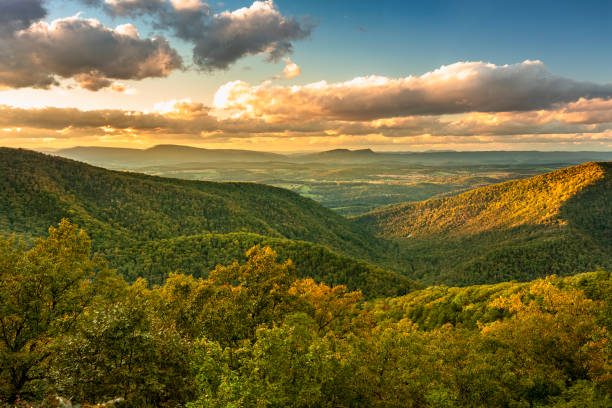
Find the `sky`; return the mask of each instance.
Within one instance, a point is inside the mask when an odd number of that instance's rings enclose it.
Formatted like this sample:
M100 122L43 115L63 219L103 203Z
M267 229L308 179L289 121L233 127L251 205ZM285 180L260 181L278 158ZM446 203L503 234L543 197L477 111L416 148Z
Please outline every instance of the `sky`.
M291 1L287 0L207 2L203 0L0 0L0 145L50 150L76 146L148 147L168 143L213 148L229 148L274 151L312 151L339 148L371 148L377 151L472 150L612 150L612 2L492 1Z

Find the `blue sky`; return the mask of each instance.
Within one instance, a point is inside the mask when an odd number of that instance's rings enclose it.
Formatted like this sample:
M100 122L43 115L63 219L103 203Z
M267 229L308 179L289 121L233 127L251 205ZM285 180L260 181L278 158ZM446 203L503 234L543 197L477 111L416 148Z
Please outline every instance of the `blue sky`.
M309 39L296 43L293 58L305 67L302 82L324 79L336 81L373 73L396 77L419 74L459 61L482 61L500 64L511 64L529 59L542 61L555 73L573 78L606 83L612 82L612 1L396 1L384 0L369 2L339 0L329 1L314 0L304 1L276 0L282 14L309 18L318 25ZM87 7L75 0L52 0L48 20L83 12L85 17L95 17L110 26L128 22L136 23L142 34L165 34L138 19L110 17L98 8ZM261 58L253 58L234 67L241 77L261 79L274 72L274 68L260 63ZM231 10L251 5L244 1L227 1L220 3L210 3L214 11ZM189 45L175 39L176 46L186 58L191 54ZM247 64L257 65L259 72L239 72ZM228 77L226 71L205 75Z
M417 2L381 0L376 2L326 1L293 2L279 1L280 9L287 9L296 14L310 14L321 22L310 43L301 44L300 49L306 56L324 55L332 64L331 71L338 76L346 75L346 64L353 71L349 75L376 72L382 75L399 76L421 73L457 61L486 61L498 64L514 63L529 59L541 59L552 71L566 76L603 82L612 82L610 43L612 39L612 2L606 1L421 1ZM366 28L366 33L357 32L356 27Z

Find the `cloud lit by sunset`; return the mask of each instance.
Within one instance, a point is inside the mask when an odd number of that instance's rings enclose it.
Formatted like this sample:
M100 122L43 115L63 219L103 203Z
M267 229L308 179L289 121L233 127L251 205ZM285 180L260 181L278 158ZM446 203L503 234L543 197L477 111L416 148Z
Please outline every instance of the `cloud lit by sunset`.
M58 148L77 145L142 146L170 143L209 147L255 148L265 150L316 150L340 147L373 147L378 150L411 150L438 149L483 150L487 149L608 150L612 148L612 81L602 55L584 54L581 63L567 67L558 62L562 51L549 48L544 37L541 48L519 38L510 50L483 37L479 54L458 41L475 33L467 29L456 33L458 48L450 52L444 34L419 27L422 37L386 38L384 28L361 30L346 27L364 27L369 16L383 27L403 24L393 13L374 13L373 17L357 6L353 13L287 1L264 1L211 4L198 0L73 0L54 10L52 0L5 1L0 2L0 41L3 57L0 61L0 145L17 147ZM398 12L404 6L390 1L381 5ZM418 54L419 40L431 47ZM499 22L498 35L504 35L505 20ZM536 21L529 20L526 29L535 29ZM369 49L376 58L362 58Z

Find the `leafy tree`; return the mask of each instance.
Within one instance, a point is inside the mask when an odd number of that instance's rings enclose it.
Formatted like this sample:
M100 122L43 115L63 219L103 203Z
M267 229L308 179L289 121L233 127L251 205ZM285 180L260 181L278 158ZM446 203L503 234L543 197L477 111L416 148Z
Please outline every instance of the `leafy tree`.
M57 339L71 331L75 323L92 299L98 284L107 274L105 264L99 259L90 257L91 242L84 232L64 219L58 226L49 228L49 238L39 239L31 250L24 251L16 245L13 239L0 239L0 388L4 398L10 403L21 397L40 395L48 376L48 363L57 351Z
M190 343L177 332L175 322L160 310L157 293L148 289L145 281L140 280L122 288L111 297L99 297L84 313L71 333L59 339L60 348L55 357L53 373L57 392L61 395L70 395L75 401L99 403L121 397L127 406L176 406L190 398L192 392L190 362Z
M316 324L319 333L324 333L333 330L344 332L351 330L350 324L357 304L361 302L363 298L360 292L347 292L346 286L340 286L330 287L322 283L316 284L313 279L296 280L288 292L291 294L297 295L300 300L307 304L306 310L309 310Z
M235 344L238 340L254 338L256 329L262 324L282 321L283 316L291 310L294 297L289 292L292 283L295 279L291 261L281 264L276 263L277 255L271 248L256 246L247 252L247 262L241 265L236 262L229 266L219 266L209 275L209 281L218 287L218 297L221 302L213 307L224 308L225 312L219 317L227 323L223 325L229 329L227 340ZM216 327L209 322L209 332L215 331Z

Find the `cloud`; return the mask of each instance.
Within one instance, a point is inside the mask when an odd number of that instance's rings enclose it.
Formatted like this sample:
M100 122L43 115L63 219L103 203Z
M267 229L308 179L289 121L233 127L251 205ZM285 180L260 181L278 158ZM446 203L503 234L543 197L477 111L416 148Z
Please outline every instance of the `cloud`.
M193 62L200 69L207 71L226 69L241 58L252 55L266 54L268 61L276 61L292 52L293 42L308 37L313 29L312 24L282 15L273 0L255 1L248 7L217 13L212 13L210 6L199 0L105 0L104 7L110 14L135 17L142 16L149 16L154 26L159 29L169 30L179 38L193 44ZM94 0L80 0L91 4Z
M471 112L492 112L525 111L552 108L557 104L575 101L581 98L602 98L607 99L612 97L612 85L602 85L565 78L551 74L540 61L527 61L511 65L497 65L480 62L460 62L440 68L417 77L412 76L396 79L378 76L358 77L346 82L336 83L321 82L291 87L273 86L268 82L253 86L241 81L230 82L220 87L215 96L216 108L233 109L258 117L282 119L312 117L341 120L368 120L415 115L438 115Z
M0 3L0 33L4 34L11 33L20 29L27 28L30 24L43 18L47 15L46 11L42 4L44 0L2 0Z
M201 0L169 0L175 10L182 11L196 11L201 9L204 5Z
M168 41L162 38L142 39L133 25L122 25L114 29L105 26L95 19L84 19L77 16L55 20L50 23L39 21L31 24L26 28L11 34L0 37L0 86L11 88L20 88L24 87L45 88L59 84L60 79L72 78L82 87L93 91L112 86L114 80L138 80L154 77L165 77L173 71L182 67L182 60L176 51L170 47Z
M161 8L165 6L166 0L105 0L103 3L105 8L110 14L123 16L128 15L136 16L145 13L154 13ZM87 4L94 5L100 5L103 0L80 0Z
M78 83L79 87L92 91L97 91L104 88L108 88L113 86L113 82L106 78L91 72L89 73L78 74L74 76L75 81Z
M292 62L290 58L287 58L284 60L286 64L285 67L282 72L285 77L285 78L290 79L294 78L300 75L301 75L301 69L298 65L293 62Z
M113 110L101 110L85 111L73 108L53 108L23 109L7 106L0 106L0 129L21 129L18 137L54 137L63 139L89 137L100 135L106 138L113 134L129 134L134 140L159 141L175 137L181 140L226 142L267 139L278 142L290 139L303 139L307 144L311 140L361 141L376 140L376 144L389 143L422 143L438 144L445 140L455 143L490 143L502 141L506 143L553 143L570 140L592 142L608 140L612 132L612 100L594 99L569 103L552 110L520 112L485 113L475 112L445 116L415 116L388 118L369 121L348 121L307 118L301 120L269 121L264 118L215 116L206 105L188 100L175 100L157 104L152 112Z
M537 148L559 148L558 143L598 149L612 147L612 99L606 97L588 98L584 97L568 102L556 102L544 109L505 111L499 112L477 111L431 115L414 114L370 119L329 115L313 115L308 113L321 107L300 106L298 97L293 101L281 99L289 108L280 114L263 110L253 103L252 87L244 82L236 81L221 86L216 94L213 108L188 100L174 100L159 104L150 112L115 110L97 110L87 111L71 108L53 108L23 109L0 105L0 141L19 145L18 140L40 141L55 139L74 144L137 143L149 144L181 142L195 144L207 143L237 147L246 147L268 142L280 148L305 148L317 146L323 148L336 144L340 146L406 146L435 147L441 145L498 148L520 144L524 147ZM305 88L312 92L335 90L333 84L318 83L287 88L299 94ZM83 86L100 87L95 78L78 78ZM259 86L267 92L272 88L270 81ZM316 105L319 101L314 97L312 103ZM244 110L234 111L238 105Z
M281 15L273 1L255 1L249 8L245 7L231 12L227 11L214 15L207 28L196 40L194 51L194 62L203 69L225 69L240 58L248 55L267 54L269 60L274 61L292 52L292 45L291 41L305 38L310 34L311 28L304 26L294 18Z
M209 6L200 0L81 0L81 2L90 5L97 5L104 4L105 8L112 14L119 15L131 15L135 16L149 13L154 14L164 10L169 6L173 9L180 12L191 12L206 8Z
M208 115L208 109L200 103L193 103L189 101L175 101L162 112L150 112L130 111L115 109L86 111L75 108L57 108L53 107L26 109L0 105L0 128L32 128L56 131L68 128L89 131L93 129L108 128L125 130L130 129L149 132L177 134L198 134L203 130L217 129L217 120Z

